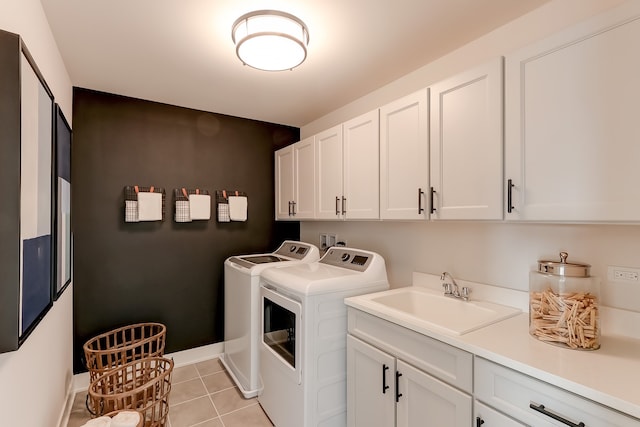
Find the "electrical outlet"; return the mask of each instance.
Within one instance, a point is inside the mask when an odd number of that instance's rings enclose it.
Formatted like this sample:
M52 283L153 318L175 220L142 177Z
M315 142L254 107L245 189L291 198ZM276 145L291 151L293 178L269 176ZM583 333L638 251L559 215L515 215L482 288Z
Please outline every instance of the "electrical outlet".
M329 248L330 247L335 246L338 240L337 234L333 233L320 233L320 249L325 250Z
M613 266L608 266L608 277L609 281L624 282L640 282L640 269L627 267Z

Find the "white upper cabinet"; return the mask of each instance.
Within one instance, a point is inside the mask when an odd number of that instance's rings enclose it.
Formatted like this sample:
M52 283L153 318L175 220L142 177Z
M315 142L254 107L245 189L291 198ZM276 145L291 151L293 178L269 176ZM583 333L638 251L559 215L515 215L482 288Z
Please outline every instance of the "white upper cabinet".
M640 126L638 103L640 96L640 2L628 2L611 11L516 52L506 57L506 142L505 173L507 219L546 221L620 222L640 220Z
M320 133L315 136L316 146L316 196L317 200L316 205L316 219L342 219L343 203L343 142L342 125L338 125Z
M501 57L430 86L430 164L431 188L428 193L432 219L459 219L498 220L503 219L503 62Z
M344 139L343 144L343 204L342 208L346 219L379 219L379 109L375 110L344 123L343 128Z
M275 181L276 213L276 219L281 220L292 219L292 202L294 199L294 157L293 146L290 145L275 152Z
M429 215L428 201L426 195L429 189L428 90L424 89L384 106L380 110L380 219L407 219L411 220L428 219Z
M379 215L379 128L378 109L320 133L315 136L316 150L316 219L377 219Z
M298 220L301 219L313 219L315 215L315 186L314 182L315 176L315 147L313 138L306 138L294 145L295 164L294 193L294 218Z
M275 152L275 180L276 220L291 220L310 219L314 218L315 212L314 204L315 200L315 150L313 138L308 138Z

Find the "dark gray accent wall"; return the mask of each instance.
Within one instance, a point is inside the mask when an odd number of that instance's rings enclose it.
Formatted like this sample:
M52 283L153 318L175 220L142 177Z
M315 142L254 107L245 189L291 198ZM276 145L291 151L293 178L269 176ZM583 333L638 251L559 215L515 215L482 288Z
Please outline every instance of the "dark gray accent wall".
M0 203L0 353L17 349L18 342L20 263L20 125L20 38L16 34L0 31L0 183L2 190L2 199Z
M272 251L286 238L299 239L299 223L274 222L274 151L299 139L299 129L290 127L183 108L74 87L72 166L72 227L74 235L74 371L84 371L82 345L91 337L119 326L146 321L163 322L167 327L167 352L174 352L224 340L223 263L227 256ZM188 223L174 223L172 189L181 187L214 190L238 190L248 193L248 222L217 223L213 203L211 220ZM166 191L165 222L125 223L123 187L129 185L164 187Z

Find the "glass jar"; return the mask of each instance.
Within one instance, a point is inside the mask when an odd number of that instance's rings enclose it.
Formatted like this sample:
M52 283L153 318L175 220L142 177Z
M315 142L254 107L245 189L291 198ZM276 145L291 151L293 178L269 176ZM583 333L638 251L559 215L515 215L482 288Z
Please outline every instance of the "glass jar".
M530 273L529 331L532 336L542 341L572 349L587 350L594 350L600 348L600 331L599 316L600 282L598 278L589 275L591 265L576 263L567 263L568 253L560 252L560 262L556 261L538 260L538 270Z

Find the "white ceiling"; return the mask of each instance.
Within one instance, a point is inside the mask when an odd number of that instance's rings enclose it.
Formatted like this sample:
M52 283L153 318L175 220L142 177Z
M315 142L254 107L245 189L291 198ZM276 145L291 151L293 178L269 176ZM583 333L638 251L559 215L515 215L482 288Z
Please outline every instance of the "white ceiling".
M73 85L86 88L219 113L300 127L398 78L541 5L549 0L41 0ZM257 9L278 9L294 14L307 24L311 36L307 60L293 71L265 72L245 66L237 59L231 39L231 25L242 14Z

